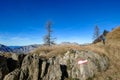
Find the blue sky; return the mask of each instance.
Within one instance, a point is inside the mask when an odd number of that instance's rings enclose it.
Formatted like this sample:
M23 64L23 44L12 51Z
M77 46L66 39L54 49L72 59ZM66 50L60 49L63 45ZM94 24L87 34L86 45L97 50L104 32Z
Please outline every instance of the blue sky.
M118 0L0 0L0 44L11 45L21 45L38 44L42 44L43 42L43 37L46 33L45 27L48 20L49 21L50 20L52 22L53 36L57 38L56 42L58 43L63 42L76 42L81 44L84 43L88 43L92 42L92 39L94 28L97 24L98 25L100 29L101 34L105 28L106 29L110 31L111 29L120 25L120 7L119 5L120 1Z

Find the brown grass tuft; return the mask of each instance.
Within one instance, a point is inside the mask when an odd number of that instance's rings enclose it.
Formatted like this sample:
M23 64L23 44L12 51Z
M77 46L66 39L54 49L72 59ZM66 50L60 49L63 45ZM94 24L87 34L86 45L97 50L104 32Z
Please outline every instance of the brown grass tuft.
M83 47L82 47L78 45L55 45L51 46L50 47L48 46L42 46L30 53L34 54L33 53L40 55L46 55L48 57L52 57L57 55L61 55L65 53L69 50L83 50Z
M120 48L120 27L117 27L117 28L112 31L113 32L108 33L106 39L107 37L106 42L107 44L115 46L119 46Z

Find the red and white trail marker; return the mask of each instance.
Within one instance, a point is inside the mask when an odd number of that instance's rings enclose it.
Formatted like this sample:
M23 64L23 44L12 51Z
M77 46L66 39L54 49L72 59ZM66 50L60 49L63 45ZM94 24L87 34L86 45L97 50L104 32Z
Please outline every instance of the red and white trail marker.
M78 64L81 64L79 65L87 63L89 61L86 59L82 59L78 61Z

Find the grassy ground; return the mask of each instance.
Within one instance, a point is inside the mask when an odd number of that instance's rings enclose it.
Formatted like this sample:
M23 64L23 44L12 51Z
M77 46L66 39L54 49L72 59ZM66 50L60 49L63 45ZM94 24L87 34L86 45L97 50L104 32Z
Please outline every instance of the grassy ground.
M71 45L59 45L49 46L51 47L47 46L44 46L40 47L37 49L31 52L31 54L34 54L35 53L39 55L40 56L46 56L48 58L58 55L61 55L65 53L70 50L84 50L84 48L78 45L73 45L75 44Z

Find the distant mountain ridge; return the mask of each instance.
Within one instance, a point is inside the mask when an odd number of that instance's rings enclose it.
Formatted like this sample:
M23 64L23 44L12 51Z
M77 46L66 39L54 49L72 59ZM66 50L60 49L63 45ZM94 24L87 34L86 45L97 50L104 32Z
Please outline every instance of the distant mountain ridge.
M0 52L13 52L13 50L7 46L0 44Z
M22 46L17 48L17 47L13 49L13 52L18 53L28 53L33 50L39 47L41 45L36 44L34 45Z
M0 52L7 52L20 53L28 53L33 50L39 47L40 45L39 44L35 44L26 46L7 46L0 44Z

